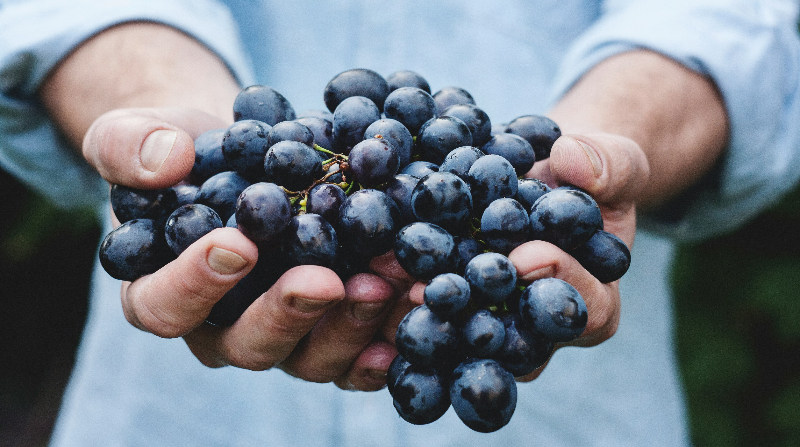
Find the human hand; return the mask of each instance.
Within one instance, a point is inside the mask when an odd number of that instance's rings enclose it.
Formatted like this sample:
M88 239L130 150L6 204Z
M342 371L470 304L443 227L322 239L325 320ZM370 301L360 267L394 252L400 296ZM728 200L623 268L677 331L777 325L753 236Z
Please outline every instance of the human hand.
M564 135L553 146L550 158L536 163L528 175L542 180L553 186L574 185L588 192L600 206L605 230L618 236L629 248L633 245L636 228L636 204L639 194L647 184L649 177L649 165L644 152L633 140L617 135L598 133L578 135ZM620 304L619 281L603 284L589 273L570 255L551 244L543 241L532 241L518 247L508 256L517 268L519 278L526 283L545 277L554 277L567 281L577 289L585 300L588 311L588 322L581 336L570 342L556 344L556 348L567 346L594 346L610 338L616 331L620 316ZM525 381L532 380L542 372L544 367L518 380Z
M553 186L569 184L582 188L595 198L601 209L605 229L621 238L628 246L632 246L636 227L635 205L638 193L643 190L649 176L648 162L641 148L631 140L620 136L607 134L565 135L555 143L550 158L536 163L528 175L543 180ZM620 317L620 299L618 281L604 285L579 264L572 256L550 243L536 240L528 242L516 248L508 257L516 267L519 280L526 283L547 277L554 277L567 281L579 291L586 303L589 317L586 328L580 337L568 343L559 343L556 347L571 346L593 346L605 341L615 333ZM418 283L410 290L410 301L417 305L423 303L424 284ZM533 380L543 370L544 366L526 376L517 379L523 381ZM387 321L396 325L399 320L391 317Z
M207 367L230 365L256 370L278 367L290 374L306 380L321 382L335 381L342 387L365 390L380 389L385 383L381 371L374 372L376 362L382 365L391 354L391 347L383 342L371 342L385 316L394 292L390 284L374 275L360 273L344 284L333 271L317 266L301 266L289 270L267 291L256 300L233 325L225 329L203 323L213 305L255 266L258 256L257 246L236 229L222 228L211 232L193 244L175 260L151 275L123 284L121 294L123 311L129 322L138 328L162 337L183 337L194 355ZM136 188L153 189L175 185L190 173L194 158L193 139L205 130L228 126L223 120L194 109L119 109L105 114L91 125L83 141L83 155L107 181Z

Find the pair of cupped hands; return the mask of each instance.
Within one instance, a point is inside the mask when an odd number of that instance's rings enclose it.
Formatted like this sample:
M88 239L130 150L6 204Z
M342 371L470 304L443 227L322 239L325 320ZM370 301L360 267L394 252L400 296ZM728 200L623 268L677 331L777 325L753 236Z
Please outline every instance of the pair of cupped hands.
M231 366L261 371L276 367L295 377L314 382L332 382L344 389L372 391L385 386L387 368L397 352L393 345L396 327L406 313L423 302L423 285L406 274L390 253L374 258L370 263L371 273L357 274L344 284L332 270L317 266L299 266L288 271L229 328L216 327L203 322L214 304L255 266L258 256L256 245L235 228L219 228L206 235L161 270L121 286L121 304L126 319L136 328L167 338L182 337L200 362L209 367ZM141 108L116 110L102 115L91 126L83 141L83 155L108 182L146 189L164 188L178 183L190 173L194 159L193 139L208 129L228 127L220 118L192 109ZM650 172L644 152L632 139L600 132L576 135L565 134L554 144L550 158L536 162L529 175L553 185L571 184L586 190L600 205L606 230L615 234L631 247L636 230L635 195L646 183ZM603 285L567 253L544 241L530 241L516 248L509 256L521 280L527 282L546 277L557 277L570 283L581 293L587 305L589 318L585 331L577 340L557 346L594 346L614 335L620 318L620 297L618 281ZM545 367L517 380L533 380Z

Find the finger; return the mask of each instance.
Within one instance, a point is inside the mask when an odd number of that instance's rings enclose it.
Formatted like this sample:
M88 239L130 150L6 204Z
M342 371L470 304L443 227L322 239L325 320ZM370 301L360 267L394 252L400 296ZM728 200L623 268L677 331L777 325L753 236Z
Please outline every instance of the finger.
M403 293L398 294L381 328L380 333L382 339L394 345L394 343L397 327L408 312L423 303L413 301L408 290ZM415 293L414 297L421 296L421 293ZM417 285L422 283L415 283L414 289Z
M270 369L288 357L302 339L332 306L344 299L345 289L336 273L324 267L305 265L290 269L265 293L252 303L236 322L229 328L218 328L202 325L184 337L195 355L207 366L231 365L252 370Z
M375 275L367 274L357 274L345 283L345 299L330 309L320 320L286 360L281 363L281 369L297 377L316 382L330 382L346 373L354 361L374 337L387 313L391 303L394 291L390 284Z
M509 254L509 258L517 268L518 278L525 282L532 282L538 279L552 277L564 280L573 286L583 297L587 307L588 317L587 324L581 336L567 345L580 346L591 346L596 345L609 338L615 333L619 322L620 308L618 281L604 285L582 267L574 258L550 243L542 241L531 241L521 245Z
M395 258L393 250L371 259L369 266L370 270L383 278L391 284L397 291L408 289L414 283L415 279L408 274L400 265Z
M237 230L230 228L220 228L209 233L191 245L175 260L156 272L129 283L124 283L121 297L124 314L130 323L141 329L163 337L177 337L185 334L202 323L216 302L255 266L258 256L258 251L255 245Z
M607 231L614 233L631 246L635 230L635 203L640 192L644 190L649 178L649 165L643 151L636 143L629 139L621 136L597 133L584 135L565 135L558 139L552 149L550 158L535 164L529 175L548 180L555 185L572 184L587 191L600 205Z
M604 134L590 134L588 135L566 135L558 139L554 145L550 158L550 169L556 181L560 183L568 183L579 187L590 193L597 201L605 204L634 202L646 184L649 178L649 165L643 151L630 139L616 135Z
M354 362L351 369L343 376L335 381L336 386L346 390L375 391L382 389L386 384L387 371L392 361L397 354L396 350L390 343L383 341L374 341L362 351Z
M136 188L153 189L168 187L177 183L190 173L194 160L194 138L206 130L228 126L221 119L205 113L190 109L167 108L163 109L121 109L104 114L91 125L83 140L83 156L107 181Z
M409 300L416 305L420 305L424 304L424 290L427 284L423 282L415 282L409 291Z

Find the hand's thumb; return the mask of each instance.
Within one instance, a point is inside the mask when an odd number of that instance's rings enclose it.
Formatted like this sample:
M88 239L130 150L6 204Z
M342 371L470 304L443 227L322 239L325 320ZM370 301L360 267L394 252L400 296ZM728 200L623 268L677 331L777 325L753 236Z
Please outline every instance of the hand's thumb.
M608 206L634 204L649 180L649 165L643 151L635 142L622 136L606 134L588 134L586 135L566 135L558 139L552 149L550 159L550 170L556 182L560 184L571 184L585 190L602 205Z
M174 185L188 175L194 162L194 150L193 139L203 131L227 126L220 119L196 110L184 109L120 109L102 115L89 128L83 142L83 156L107 181L136 188L153 189Z

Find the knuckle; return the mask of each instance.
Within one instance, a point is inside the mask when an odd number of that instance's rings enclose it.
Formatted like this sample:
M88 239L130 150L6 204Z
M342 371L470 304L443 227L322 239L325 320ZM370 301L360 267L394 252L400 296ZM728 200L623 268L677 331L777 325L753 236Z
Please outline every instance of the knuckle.
M619 323L619 310L618 301L609 296L605 296L600 300L595 300L589 312L589 321L584 332L586 340L594 344L598 344L610 338L616 333Z
M176 338L182 336L191 329L180 322L174 317L170 315L159 307L155 306L148 301L144 301L134 306L135 317L141 325L142 328L146 331L163 338Z

